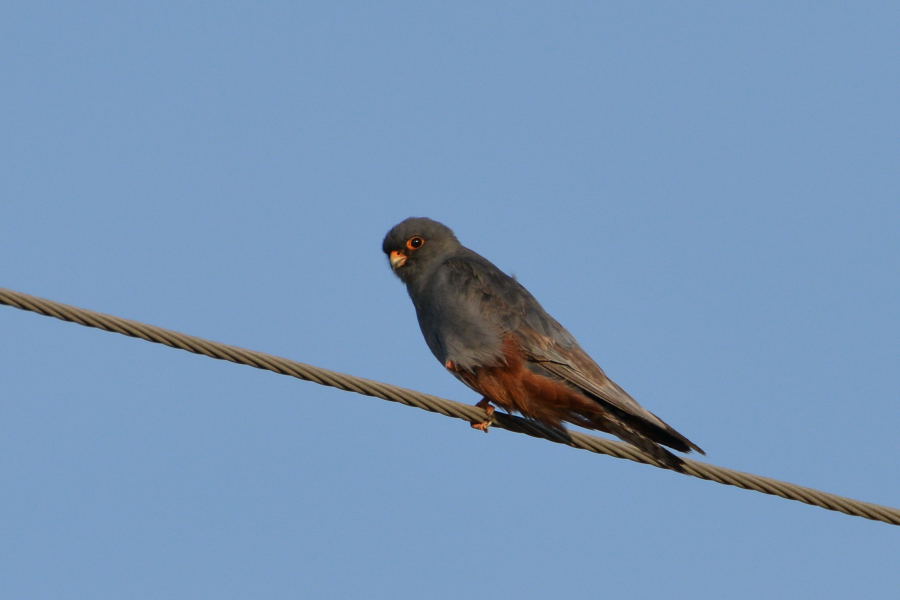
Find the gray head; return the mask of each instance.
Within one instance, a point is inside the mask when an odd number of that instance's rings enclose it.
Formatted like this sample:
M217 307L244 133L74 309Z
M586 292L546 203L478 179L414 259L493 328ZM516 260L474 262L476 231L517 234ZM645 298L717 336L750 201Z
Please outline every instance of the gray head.
M410 217L393 227L384 238L382 249L387 254L393 271L404 283L410 283L420 274L426 272L461 247L452 230L439 222L423 217Z

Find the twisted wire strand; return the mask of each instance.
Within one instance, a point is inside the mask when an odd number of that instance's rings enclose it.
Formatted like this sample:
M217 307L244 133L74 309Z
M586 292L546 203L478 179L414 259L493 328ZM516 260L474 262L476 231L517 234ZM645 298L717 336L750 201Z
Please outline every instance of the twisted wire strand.
M476 407L393 385L337 372L276 356L204 339L132 320L101 313L56 302L0 287L0 303L24 310L161 344L214 358L250 366L340 389L395 402L471 422L484 420L484 411ZM851 515L900 526L900 509L857 500L775 479L713 465L685 458L682 472L695 477L776 496ZM496 413L493 426L585 450L663 468L669 468L629 444L602 438L575 431L563 434L542 426L537 422L507 414Z

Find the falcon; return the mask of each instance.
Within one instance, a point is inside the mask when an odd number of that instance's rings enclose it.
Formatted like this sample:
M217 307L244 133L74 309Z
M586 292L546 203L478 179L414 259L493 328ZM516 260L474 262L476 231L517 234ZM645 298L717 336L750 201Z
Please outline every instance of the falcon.
M421 331L430 350L443 366L466 385L484 397L475 405L485 409L487 419L471 426L487 433L496 406L510 412L517 412L556 431L565 432L564 422L614 435L670 467L681 471L683 460L666 449L705 454L702 449L639 403L605 374L568 331L548 314L528 290L485 258L461 244L451 229L437 221L422 217L404 219L387 233L382 246L393 271L405 285L415 308Z

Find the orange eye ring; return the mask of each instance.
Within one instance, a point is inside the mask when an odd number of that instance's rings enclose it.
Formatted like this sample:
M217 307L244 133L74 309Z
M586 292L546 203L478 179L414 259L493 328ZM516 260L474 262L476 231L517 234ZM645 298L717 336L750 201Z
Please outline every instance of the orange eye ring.
M414 236L406 241L406 247L410 250L416 250L420 248L424 245L425 241L422 237L418 236Z

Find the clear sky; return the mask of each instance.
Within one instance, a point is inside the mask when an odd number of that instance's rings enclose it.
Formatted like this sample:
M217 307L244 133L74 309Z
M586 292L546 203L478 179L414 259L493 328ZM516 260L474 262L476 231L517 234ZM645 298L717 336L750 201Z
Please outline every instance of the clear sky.
M897 2L422 2L6 2L1 17L0 285L33 294L468 402L479 399L435 362L421 338L409 298L379 250L384 232L407 215L430 216L453 227L462 241L519 278L631 395L707 449L709 462L900 507L898 376L900 349ZM6 598L627 598L892 597L900 587L900 529L496 430L484 436L456 420L1 307L0 580Z

